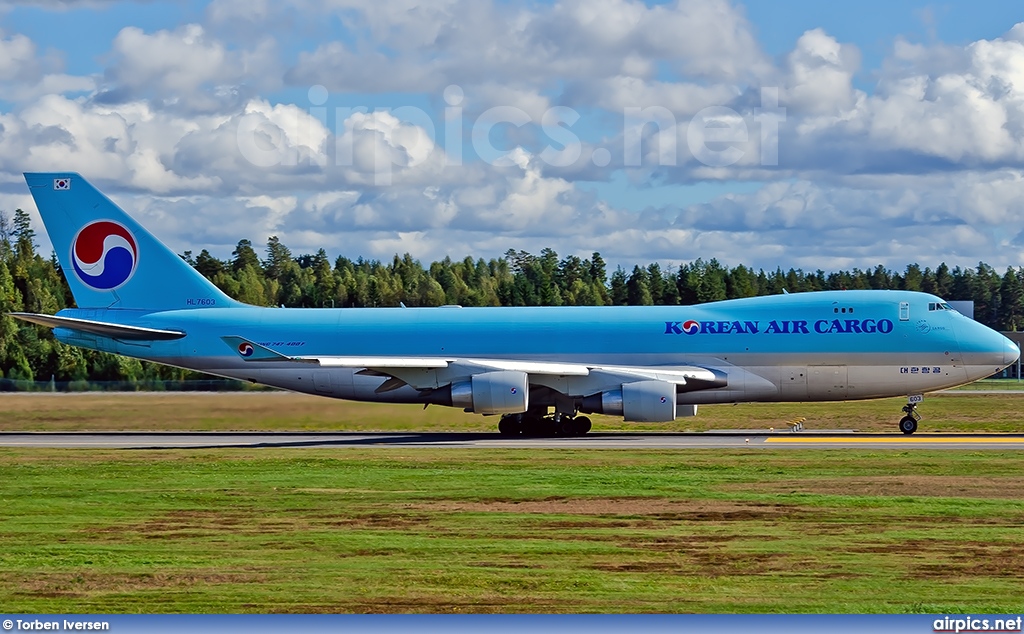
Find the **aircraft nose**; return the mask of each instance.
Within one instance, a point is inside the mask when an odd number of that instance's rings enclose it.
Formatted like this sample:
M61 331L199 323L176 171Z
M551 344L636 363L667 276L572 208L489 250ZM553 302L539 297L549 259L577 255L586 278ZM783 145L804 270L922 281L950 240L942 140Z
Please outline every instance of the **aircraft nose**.
M1003 352L1003 365L1008 366L1016 362L1020 355L1020 351L1019 347L1006 337L1003 337L1004 341Z

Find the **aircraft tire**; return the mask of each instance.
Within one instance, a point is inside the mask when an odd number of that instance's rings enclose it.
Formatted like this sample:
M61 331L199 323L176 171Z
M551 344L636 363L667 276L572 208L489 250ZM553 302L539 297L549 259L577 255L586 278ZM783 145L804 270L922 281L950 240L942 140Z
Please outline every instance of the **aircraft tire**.
M899 430L906 435L911 435L917 431L918 424L916 419L910 416L906 416L899 421Z
M498 430L501 435L506 436L519 436L522 432L522 426L516 415L506 415L501 418L498 424Z
M574 436L578 435L578 426L577 422L578 418L564 417L561 422L559 428L559 435L564 436Z
M574 435L581 436L586 434L591 430L592 426L591 420L585 416L579 416L574 419Z
M522 431L522 435L532 437L542 437L551 435L551 422L543 417L530 415L523 415L521 425Z

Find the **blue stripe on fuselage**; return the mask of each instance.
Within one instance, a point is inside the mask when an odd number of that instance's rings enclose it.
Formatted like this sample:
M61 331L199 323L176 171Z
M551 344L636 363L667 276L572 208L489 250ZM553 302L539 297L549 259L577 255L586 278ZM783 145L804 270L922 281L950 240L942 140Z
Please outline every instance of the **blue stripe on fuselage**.
M238 335L288 355L343 355L541 358L550 359L609 356L619 363L625 355L655 355L683 359L693 356L722 356L735 353L878 353L934 351L942 348L957 349L954 321L965 318L952 311L927 312L927 303L942 301L928 294L893 291L829 291L732 300L694 306L582 307L321 309L237 308L168 311L144 314L111 311L90 311L92 318L151 327L181 329L189 334L180 344L183 356L223 356L227 350L220 336ZM899 321L899 301L911 301L910 320ZM699 329L683 328L690 321L699 323ZM71 309L60 314L76 315ZM840 307L848 313L833 312Z

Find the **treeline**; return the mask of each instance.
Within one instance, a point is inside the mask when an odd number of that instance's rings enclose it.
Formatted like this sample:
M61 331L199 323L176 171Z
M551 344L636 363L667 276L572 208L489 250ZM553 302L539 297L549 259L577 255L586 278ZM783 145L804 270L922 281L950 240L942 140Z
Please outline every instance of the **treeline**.
M383 261L337 257L332 261L324 250L296 256L276 237L269 238L261 255L249 240L240 240L228 260L218 259L205 250L196 255L187 250L181 257L234 299L255 305L318 308L329 307L436 306L447 304L470 306L600 305L685 305L742 297L834 289L900 289L929 292L950 300L974 300L976 319L999 330L1016 330L1024 326L1024 268L1009 268L1001 274L982 262L974 269L940 265L933 269L911 264L901 273L881 267L834 272L793 270L756 271L745 266L726 267L714 259L663 269L658 263L610 271L601 255L561 257L549 248L537 254L510 250L501 258L452 260L447 258L425 266L407 254ZM15 311L53 313L74 303L55 254L46 259L37 253L36 237L26 212L17 209L12 217L0 211L0 315L0 378L43 381L127 381L140 383L201 378L194 373L66 346L55 341L50 330L17 322L4 314Z

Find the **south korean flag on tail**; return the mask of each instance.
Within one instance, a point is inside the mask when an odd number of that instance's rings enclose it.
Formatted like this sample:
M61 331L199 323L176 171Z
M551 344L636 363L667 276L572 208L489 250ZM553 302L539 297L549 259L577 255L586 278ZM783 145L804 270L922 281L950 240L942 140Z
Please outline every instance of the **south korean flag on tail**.
M57 178L53 180L53 189L56 191L66 191L71 189L71 178Z

